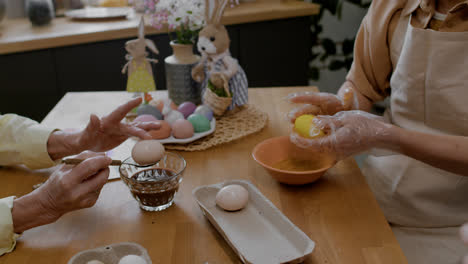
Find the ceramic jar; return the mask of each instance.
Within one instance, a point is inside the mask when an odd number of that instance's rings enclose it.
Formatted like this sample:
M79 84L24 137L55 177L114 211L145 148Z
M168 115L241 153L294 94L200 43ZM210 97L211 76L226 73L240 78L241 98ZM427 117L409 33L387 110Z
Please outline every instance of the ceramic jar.
M172 41L170 44L173 50L173 54L165 59L166 80L166 84L169 96L172 101L178 105L184 102L190 101L196 104L201 104L201 89L199 84L194 81L191 75L192 68L200 61L200 57L193 53L193 45L178 44Z

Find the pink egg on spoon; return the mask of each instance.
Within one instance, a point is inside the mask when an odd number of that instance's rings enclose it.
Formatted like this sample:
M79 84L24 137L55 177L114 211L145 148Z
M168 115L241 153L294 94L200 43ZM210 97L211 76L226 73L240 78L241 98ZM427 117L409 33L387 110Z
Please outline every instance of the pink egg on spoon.
M179 104L178 111L181 112L184 116L184 118L186 118L192 114L193 114L197 107L194 103L190 102L185 102L180 105Z

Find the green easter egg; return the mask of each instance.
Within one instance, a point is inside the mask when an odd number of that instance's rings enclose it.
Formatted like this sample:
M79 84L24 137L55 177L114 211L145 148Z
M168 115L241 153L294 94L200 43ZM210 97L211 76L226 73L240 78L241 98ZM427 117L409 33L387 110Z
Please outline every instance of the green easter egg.
M205 116L198 114L192 114L186 119L190 122L191 122L194 128L196 134L197 133L205 132L209 130L210 130L211 126L210 127L210 122Z

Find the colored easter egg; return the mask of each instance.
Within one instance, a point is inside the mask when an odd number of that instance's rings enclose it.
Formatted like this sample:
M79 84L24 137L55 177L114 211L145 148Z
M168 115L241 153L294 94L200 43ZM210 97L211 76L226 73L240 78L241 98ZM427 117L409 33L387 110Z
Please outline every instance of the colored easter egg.
M194 134L194 128L192 124L192 123L187 120L183 119L178 119L172 124L173 136L178 139L184 139L192 137Z
M196 133L206 132L206 131L210 130L211 127L210 122L205 116L198 114L192 114L186 119L191 122L193 126Z
M150 105L157 108L161 113L163 110L164 104L163 100L154 100L153 98L153 100L149 102L149 106Z
M137 110L137 114L138 116L143 115L151 115L155 117L156 119L161 120L163 119L163 115L162 114L157 108L152 106L148 104L143 104L139 106Z
M170 124L172 125L175 121L180 119L184 119L184 118L183 114L176 110L171 110L168 114L164 116L164 120Z
M184 116L184 118L186 118L192 114L193 114L195 110L197 107L194 103L190 102L185 102L180 105L179 104L178 111L181 112Z
M152 115L144 114L143 115L137 116L134 121L143 122L150 122L159 121L157 118Z
M197 107L194 113L195 114L199 114L205 116L210 122L213 118L213 112L211 108L209 106L205 105L201 105Z
M324 136L324 134L322 130L315 126L313 122L316 116L312 115L302 115L296 119L294 127L295 131L302 137L311 139Z
M155 130L151 130L148 132L154 140L155 139L164 139L169 138L172 132L172 129L169 123L165 121L160 121L161 126L159 129Z

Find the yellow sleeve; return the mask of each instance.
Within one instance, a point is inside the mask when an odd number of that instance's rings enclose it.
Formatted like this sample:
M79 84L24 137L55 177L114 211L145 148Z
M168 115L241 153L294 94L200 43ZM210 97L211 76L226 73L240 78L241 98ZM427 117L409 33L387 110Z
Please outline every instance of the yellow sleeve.
M47 150L47 142L50 135L54 130L45 127L30 119L12 114L8 114L4 115L0 115L0 166L10 165L23 164L32 169L35 169L51 167L55 165L54 161L50 157Z
M0 256L6 253L12 252L16 244L16 239L20 236L14 233L13 222L12 218L11 209L13 207L13 203L14 197L7 197L9 198L0 199Z

